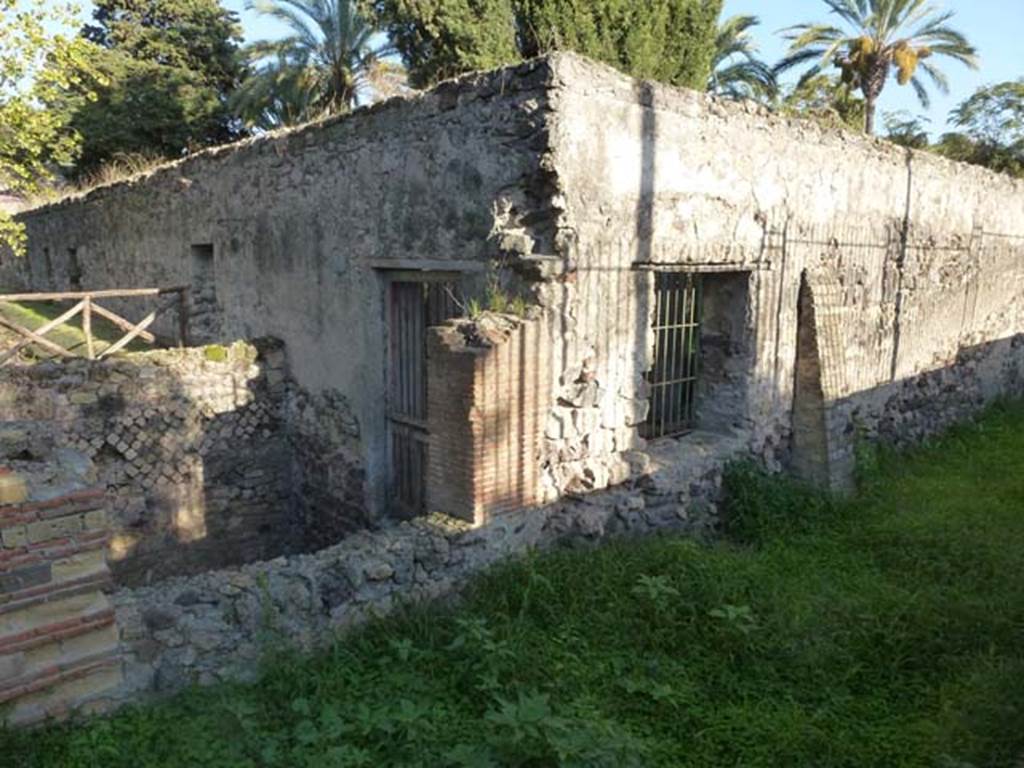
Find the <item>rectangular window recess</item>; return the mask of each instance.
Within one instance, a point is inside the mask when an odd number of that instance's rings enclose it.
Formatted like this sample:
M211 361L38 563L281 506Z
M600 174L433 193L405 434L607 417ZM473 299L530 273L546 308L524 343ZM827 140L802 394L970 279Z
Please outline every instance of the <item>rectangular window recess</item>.
M701 276L692 272L658 271L655 275L655 308L652 325L655 336L654 365L647 374L650 406L646 422L641 427L641 435L649 439L683 434L694 429L699 358L702 292Z

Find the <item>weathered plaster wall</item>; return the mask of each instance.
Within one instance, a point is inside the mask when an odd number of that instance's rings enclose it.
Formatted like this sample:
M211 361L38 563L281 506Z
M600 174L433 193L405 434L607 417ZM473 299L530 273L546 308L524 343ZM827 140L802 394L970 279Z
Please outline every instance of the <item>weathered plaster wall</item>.
M378 495L360 502L372 518L381 511L385 486L385 334L380 267L408 267L429 259L435 267L471 268L497 253L502 228L529 213L536 232L543 230L547 177L539 155L546 142L544 96L549 67L541 61L507 71L464 78L415 97L383 103L349 116L194 156L131 183L115 185L22 215L28 230L34 287L69 286L68 248L75 248L84 288L200 284L192 297L217 308L217 323L204 324L222 340L272 335L286 342L295 381L307 394L307 409L332 404L340 391L348 403L341 414L329 409L324 419L357 422L345 426L346 439L358 433L361 443L349 442ZM306 484L312 487L333 470L325 463L313 462ZM195 266L204 244L212 244L213 262ZM200 288L213 274L215 298ZM353 500L344 495L338 502L351 507Z
M45 457L55 448L74 449L94 462L99 486L107 492L112 534L110 557L113 572L119 583L140 583L275 556L304 546L303 521L298 518L291 480L293 469L290 437L285 430L288 402L283 350L273 342L260 342L255 346L241 342L227 347L164 350L93 362L85 360L0 368L0 464L24 458Z
M954 383L963 375L976 380L974 405L1010 390L1020 347L1004 342L1024 330L1024 184L999 175L813 123L780 118L752 105L721 103L704 95L632 80L600 65L569 55L554 58L550 163L557 171L560 211L552 279L539 290L566 365L557 386L574 387L582 370L606 420L620 399L631 406L625 416L582 429L557 406L551 411L560 425L574 425L562 439L576 445L595 434L612 434L640 419L646 386L637 373L650 367L653 338L645 333L653 307L650 277L636 267L651 264L682 265L697 271L746 273L750 282L744 343L750 345L747 391L737 398L737 427L749 435L750 446L773 467L789 461L797 342L797 298L804 269L824 270L838 289L822 296L842 332L831 348L830 370L842 380L832 397L843 402L830 416L851 446L854 422L869 435L893 437L899 423L915 420L915 435L928 434L966 414ZM615 470L619 443L589 439L589 461ZM893 389L924 381L920 395L935 403L929 418ZM991 349L986 364L960 369L965 350ZM557 483L576 482L577 468L562 462L569 471ZM952 368L944 378L925 375ZM678 454L685 461L685 440Z

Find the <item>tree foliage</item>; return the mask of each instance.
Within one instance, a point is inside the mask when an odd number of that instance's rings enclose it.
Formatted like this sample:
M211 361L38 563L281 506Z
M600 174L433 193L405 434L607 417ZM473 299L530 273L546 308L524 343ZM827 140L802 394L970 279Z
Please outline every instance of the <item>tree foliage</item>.
M768 101L774 98L778 91L775 74L772 69L757 56L757 46L749 31L761 23L756 16L739 15L723 20L718 27L711 73L706 89L712 93L734 99L750 98Z
M842 83L840 79L829 74L820 73L813 77L804 79L789 89L783 98L780 106L781 112L807 117L832 126L843 126L857 130L861 129L864 123L865 101L856 95L848 85Z
M905 111L886 113L884 120L885 133L888 140L898 145L913 149L923 150L929 148L930 143L928 132L924 124L926 120L920 117L916 117Z
M378 31L360 11L353 0L259 0L253 5L257 11L282 23L290 32L281 40L256 42L245 49L251 65L251 72L231 101L247 125L266 129L306 121L320 116L346 111L395 67L384 59L388 48L378 44Z
M242 73L236 46L241 38L236 16L220 6L217 0L97 0L92 23L84 27L81 36L101 49L95 63L107 82L93 101L76 97L59 99L51 106L68 114L70 123L83 137L82 155L76 167L76 176L87 174L119 154L140 154L174 158L191 149L230 140L236 135L227 104L228 95L238 84Z
M962 130L945 134L934 147L937 152L951 158L979 165L1024 179L1024 78L981 88L956 108L951 115L951 122Z
M70 127L65 115L45 109L42 105L75 87L85 100L93 97L91 87L100 81L92 65L94 45L64 32L73 19L74 8L53 6L38 0L0 0L0 159L0 189L23 195L35 195L53 179L55 169L70 166L79 151L78 135ZM0 245L6 244L18 253L24 248L24 230L5 214L0 213Z
M940 68L931 60L933 56L945 56L974 68L977 64L976 51L962 34L948 25L954 12L940 12L927 0L823 0L842 25L805 23L789 28L786 35L791 42L789 53L775 68L778 73L801 65L810 65L803 77L804 81L819 74L829 65L839 68L843 82L863 94L865 104L864 129L873 134L877 100L892 75L900 85L911 84L923 107L928 108L930 99L922 73L943 93L948 92L948 80Z
M703 89L711 70L721 0L551 0L362 0L364 7L380 21L401 55L414 86L421 87L467 71L498 67L555 50L569 49L605 62L635 76Z

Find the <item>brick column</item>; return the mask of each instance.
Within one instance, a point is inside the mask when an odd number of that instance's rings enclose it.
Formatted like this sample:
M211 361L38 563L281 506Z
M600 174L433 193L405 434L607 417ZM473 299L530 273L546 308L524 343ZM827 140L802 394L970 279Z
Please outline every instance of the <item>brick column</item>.
M109 528L101 490L74 491L45 501L29 501L24 483L7 470L0 470L0 679L0 724L17 725L63 716L75 710L94 711L102 708L104 695L121 682L121 670L114 611L103 589L111 582L105 556Z
M541 504L544 495L541 486L541 448L544 428L551 401L549 369L550 353L541 321L488 315L476 323L459 320L429 331L427 368L429 448L427 478L427 502L429 511L441 512L482 525L496 514Z

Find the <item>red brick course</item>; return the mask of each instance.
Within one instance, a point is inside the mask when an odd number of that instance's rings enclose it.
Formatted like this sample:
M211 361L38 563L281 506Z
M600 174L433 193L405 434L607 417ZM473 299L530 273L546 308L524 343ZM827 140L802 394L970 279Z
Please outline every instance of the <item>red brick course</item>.
M546 418L552 404L549 371L550 351L541 321L503 319L498 332L489 333L483 345L466 344L466 336L457 326L460 321L432 330L428 345L428 404L430 443L427 477L428 510L442 512L481 525L494 515L542 504L541 449Z
M104 550L109 540L102 490L86 490L39 502L25 502L0 506L0 531L4 531L0 554L0 628L0 666L6 679L0 679L0 703L5 704L0 724L22 724L73 712L77 707L103 696L120 675L120 649L110 628L115 624L115 613L103 591L110 585L110 575L103 557L74 558Z

